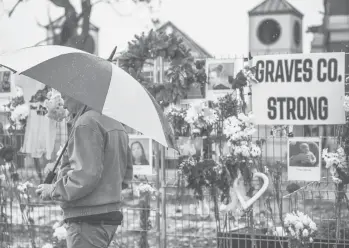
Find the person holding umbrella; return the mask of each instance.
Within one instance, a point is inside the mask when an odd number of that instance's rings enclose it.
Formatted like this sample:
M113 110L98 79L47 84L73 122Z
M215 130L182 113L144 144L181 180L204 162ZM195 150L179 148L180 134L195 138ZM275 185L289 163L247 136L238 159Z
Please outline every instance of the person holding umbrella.
M67 240L68 248L108 247L116 230L122 219L122 215L120 211L122 184L132 178L132 156L128 143L128 136L122 124L126 125L149 137L166 147L178 150L172 127L165 117L161 107L146 88L124 70L111 62L115 49L108 60L99 57L74 48L52 45L46 45L20 49L0 55L0 64L17 74L32 78L62 93L66 108L73 114L79 112L67 144L67 154L58 172L56 183L52 184L52 179L55 173L49 173L44 184L39 185L37 191L41 198L47 200L51 199L60 201L67 227ZM61 153L52 171L54 172L64 153Z
M120 211L122 183L130 181L133 175L132 162L132 156L128 145L129 141L128 135L121 123L86 107L72 98L63 95L65 106L71 114L79 114L73 125L71 138L68 145L64 163L58 172L57 181L53 184L42 184L38 186L37 192L43 200L55 200L60 202L64 214L64 218L67 228L67 244L68 248L108 247L123 217Z

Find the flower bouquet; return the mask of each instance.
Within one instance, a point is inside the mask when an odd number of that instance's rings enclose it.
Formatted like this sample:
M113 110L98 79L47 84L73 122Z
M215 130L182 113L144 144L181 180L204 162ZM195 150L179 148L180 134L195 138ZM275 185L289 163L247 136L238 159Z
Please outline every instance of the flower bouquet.
M68 115L69 114L67 109L64 109L64 102L60 94L56 91L52 90L47 94L47 98L48 98L45 102L45 107L47 108L48 114L47 112L47 117L56 121L59 122L63 121Z
M213 131L213 127L218 121L218 114L216 110L208 107L208 104L204 102L200 102L202 103L195 104L191 104L189 108L186 112L186 114L185 121L190 124L191 130L191 134L195 136L209 136L212 131Z
M152 228L152 224L150 218L151 203L151 199L156 199L154 198L158 195L158 191L149 183L140 183L136 189L135 195L140 197L139 205L140 213L140 220L141 236L139 242L139 247L144 248L149 247L148 238L148 231Z
M29 112L29 106L25 103L23 95L23 91L20 87L16 87L16 97L12 98L10 102L4 106L4 110L9 113L8 115L9 125L6 127L9 132L12 133L17 130L24 130Z
M233 116L226 119L223 124L223 131L224 135L228 138L228 144L232 150L232 155L235 159L240 161L244 163L246 162L253 163L255 159L259 158L261 154L261 150L259 146L254 142L252 142L252 135L257 131L254 125L253 118L252 114L247 115L240 113L237 117Z
M349 182L349 178L343 170L346 165L346 155L343 148L339 147L336 151L337 152L328 152L328 149L323 149L322 156L326 164L326 168L328 169L332 176L333 181L336 183L341 183L344 181L345 184Z
M165 112L165 114L169 122L170 124L171 122L173 129L174 127L174 133L176 137L183 136L187 136L189 132L190 127L189 123L187 123L185 119L186 115L186 110L182 108L175 106L170 106Z
M317 227L314 221L307 215L299 211L295 211L291 213L287 213L284 220L285 230L289 238L289 248L297 248L308 247L309 243L312 243L317 230Z

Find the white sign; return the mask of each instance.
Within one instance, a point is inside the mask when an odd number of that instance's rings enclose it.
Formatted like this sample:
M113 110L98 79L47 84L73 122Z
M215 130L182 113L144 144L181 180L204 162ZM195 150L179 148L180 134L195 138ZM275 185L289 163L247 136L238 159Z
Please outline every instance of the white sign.
M253 61L256 68L256 79L261 83L253 85L252 94L252 109L256 119L256 124L265 125L304 125L345 124L345 114L343 105L344 101L345 87L345 53L329 53L315 54L296 54L278 55L256 56Z
M341 83L299 83L295 84L259 84L253 87L252 104L253 111L256 123L260 125L325 125L345 124L344 97L344 85Z
M288 138L288 152L287 156L288 170L288 181L320 181L321 177L321 142L320 138L306 138Z

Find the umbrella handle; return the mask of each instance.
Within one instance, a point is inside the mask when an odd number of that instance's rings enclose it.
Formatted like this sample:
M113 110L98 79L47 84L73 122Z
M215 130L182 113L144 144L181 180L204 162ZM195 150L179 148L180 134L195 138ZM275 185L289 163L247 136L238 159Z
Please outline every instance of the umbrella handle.
M53 180L54 179L56 175L55 171L59 164L68 146L68 144L71 139L73 135L73 130L72 130L67 141L64 146L57 160L56 161L55 165L51 171L49 172L44 181L45 184L52 184ZM81 116L86 110L87 109L87 105L85 105L83 109L75 118L76 118L75 120Z

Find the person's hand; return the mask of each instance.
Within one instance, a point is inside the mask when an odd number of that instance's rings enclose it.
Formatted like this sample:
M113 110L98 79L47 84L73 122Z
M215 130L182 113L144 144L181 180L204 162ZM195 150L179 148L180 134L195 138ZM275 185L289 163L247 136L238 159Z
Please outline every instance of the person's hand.
M51 199L51 194L53 190L54 185L50 184L42 184L38 185L38 187L36 191L36 194L39 195L42 200L51 200L52 198Z

